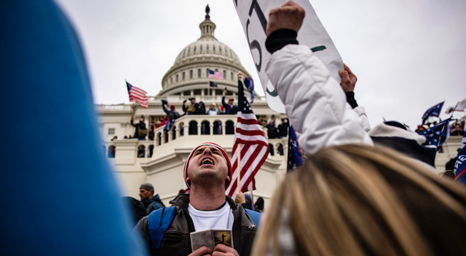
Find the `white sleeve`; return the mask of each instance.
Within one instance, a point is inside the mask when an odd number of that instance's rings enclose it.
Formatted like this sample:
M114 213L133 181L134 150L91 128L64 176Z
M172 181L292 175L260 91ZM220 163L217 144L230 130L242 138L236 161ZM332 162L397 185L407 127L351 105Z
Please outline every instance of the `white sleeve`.
M353 109L357 114L359 116L360 120L362 126L366 132L370 132L371 131L371 127L367 116L364 107L360 106L359 106Z
M340 86L330 75L329 71L320 60L306 46L288 45L272 54L266 68L266 72L280 98L285 105L286 112L297 134L299 143L304 152L310 154L326 146L357 143L372 145L372 141L362 126L359 117L346 101L346 97Z

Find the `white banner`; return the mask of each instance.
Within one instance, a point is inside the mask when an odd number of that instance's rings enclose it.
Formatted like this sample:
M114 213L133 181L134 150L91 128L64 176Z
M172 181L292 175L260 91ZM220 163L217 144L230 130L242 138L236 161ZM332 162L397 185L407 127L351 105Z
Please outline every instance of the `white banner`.
M246 36L254 62L260 78L261 82L269 107L278 112L285 113L285 109L284 105L276 93L265 72L265 68L269 60L271 55L265 48L267 20L271 9L282 6L288 0L232 0L235 6ZM305 9L305 18L297 39L300 45L306 45L317 55L330 71L334 79L339 82L341 79L337 71L343 68L343 62L334 44L316 14L313 8L308 0L293 0L299 5Z

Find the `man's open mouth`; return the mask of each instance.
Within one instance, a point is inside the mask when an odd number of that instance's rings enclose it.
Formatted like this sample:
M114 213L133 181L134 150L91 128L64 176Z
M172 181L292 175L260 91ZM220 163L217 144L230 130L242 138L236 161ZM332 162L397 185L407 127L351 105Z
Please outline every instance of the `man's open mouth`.
M214 165L214 163L213 159L208 158L204 158L201 163L201 165L207 164L212 165Z

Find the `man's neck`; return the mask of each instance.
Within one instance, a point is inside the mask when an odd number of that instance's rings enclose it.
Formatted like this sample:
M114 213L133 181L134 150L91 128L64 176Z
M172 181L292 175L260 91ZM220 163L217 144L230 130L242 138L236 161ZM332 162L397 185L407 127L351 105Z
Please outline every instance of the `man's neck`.
M207 188L206 186L199 187L192 185L190 191L190 204L198 210L206 211L209 210L214 210L218 208L224 204L226 199L225 198L225 188L222 186L215 187L211 187Z

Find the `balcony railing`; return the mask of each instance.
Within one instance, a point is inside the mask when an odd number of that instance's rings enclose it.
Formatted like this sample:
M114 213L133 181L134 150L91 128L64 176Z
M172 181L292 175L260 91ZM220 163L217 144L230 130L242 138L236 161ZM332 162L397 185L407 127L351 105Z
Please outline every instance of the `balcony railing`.
M198 141L216 141L220 140L233 142L233 137L235 133L237 117L236 115L218 115L214 116L206 115L186 115L176 120L171 126L170 130L164 132L165 125L154 130L154 140L137 140L135 139L123 141L134 141L134 146L136 146L136 158L151 158L155 151L162 150L166 147L171 147L171 144L179 140ZM287 138L279 139L268 139L269 147L274 153L270 154L274 157L281 157L287 154ZM118 158L118 145L122 140L108 142L106 146L108 158ZM267 129L262 130L267 140Z

